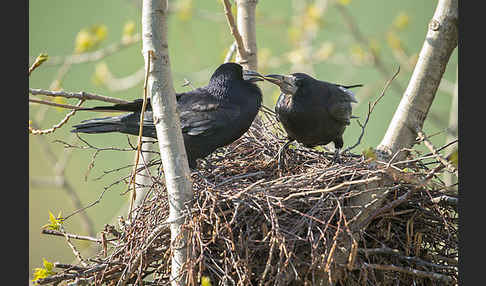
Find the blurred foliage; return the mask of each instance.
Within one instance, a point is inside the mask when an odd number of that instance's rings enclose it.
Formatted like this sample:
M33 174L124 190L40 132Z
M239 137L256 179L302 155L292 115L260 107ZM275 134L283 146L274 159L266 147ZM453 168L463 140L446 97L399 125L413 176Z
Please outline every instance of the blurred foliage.
M86 52L95 48L107 37L107 27L104 25L98 25L96 24L90 27L81 29L76 36L75 41L75 53L81 53Z
M317 78L342 84L365 84L354 92L359 101L352 112L362 120L366 117L369 102L375 100L398 65L404 67L396 82L402 89L406 87L424 40L428 23L434 12L436 1L341 0L329 1L292 0L262 1L257 4L256 23L259 69L260 73L287 73L305 70ZM136 41L99 60L70 65L50 64L57 58L76 54L80 56L102 50L115 43L129 43L133 36L141 32L141 1L130 0L112 1L49 1L31 0L29 4L29 65L42 53L49 54L49 58L29 76L30 88L59 89L75 92L82 91L130 100L143 96L143 79L128 89L114 92L107 88L106 80L131 76L144 65L141 41ZM174 85L177 92L187 91L190 87L182 85L188 80L196 87L206 84L210 75L223 60L233 40L226 22L221 1L170 0L169 39L169 51ZM39 233L46 210L68 214L75 211L67 193L55 185L31 183L35 180L41 181L54 175L53 166L48 159L48 151L60 156L66 150L63 144L52 142L56 140L68 141L75 145L83 144L69 132L70 126L88 118L102 117L98 114L78 112L66 125L41 139L35 136L29 136L29 176L31 180L29 200L29 269L35 269L47 255L49 260L68 261L73 260L73 254L62 239L44 236ZM93 150L71 149L63 178L70 181L85 206L99 199L99 203L87 209L87 213L95 222L95 229L100 231L106 223L113 223L127 201L126 186L122 183L111 185L115 180L128 174L130 168L122 168L133 163L133 152L102 151L96 154ZM361 144L353 151L373 158L373 146L378 145L399 102L401 93L397 88L390 88L371 116ZM428 134L439 132L447 127L451 98L457 63L457 52L454 52L444 76L444 88L439 90L423 130ZM29 120L44 129L57 124L69 111L32 104L29 107ZM128 148L128 140L135 143L135 138L116 133L81 137L95 146ZM264 94L264 105L272 109L279 94L278 87L262 82L261 87ZM348 11L366 41L361 43L351 32L347 22L335 5L339 5ZM355 143L361 131L357 123L353 121L344 134L345 148ZM77 215L62 223L67 232L84 234L81 218ZM373 60L374 55L380 58L389 75L379 72ZM430 139L437 146L443 146L446 134L442 133ZM44 97L42 98L73 105L77 101ZM82 255L89 255L89 248L78 242ZM99 102L87 102L85 106L99 105ZM428 152L424 148L418 147L419 152ZM235 16L237 12L234 4L232 10ZM47 142L49 151L42 142Z

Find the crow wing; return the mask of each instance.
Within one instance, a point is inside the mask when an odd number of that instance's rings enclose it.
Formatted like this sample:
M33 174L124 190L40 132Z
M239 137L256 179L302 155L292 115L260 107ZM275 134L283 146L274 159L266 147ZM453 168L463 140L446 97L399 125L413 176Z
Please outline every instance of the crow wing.
M239 105L232 104L227 101L215 98L207 94L200 93L196 94L188 94L184 96L180 96L178 102L178 110L180 118L182 133L192 136L210 136L215 134L219 130L223 128L231 128L231 126L240 115L241 111Z

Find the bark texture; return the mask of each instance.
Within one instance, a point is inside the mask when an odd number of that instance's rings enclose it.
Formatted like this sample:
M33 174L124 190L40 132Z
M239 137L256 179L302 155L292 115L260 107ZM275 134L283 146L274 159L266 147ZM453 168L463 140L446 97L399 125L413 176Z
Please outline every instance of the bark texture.
M406 90L387 130L382 140L377 149L384 152L386 155L391 156L403 148L410 148L415 144L416 132L417 128L421 129L427 116L430 107L432 103L450 57L458 42L458 0L439 0L436 10L433 17L428 26L428 31L416 65ZM401 160L407 155L404 151L396 157L397 161Z
M377 148L379 160L387 161L397 152L404 148L410 148L415 144L416 132L417 128L421 129L423 125L450 57L458 42L458 0L439 0L434 15L428 26L428 31L416 65L406 90L382 141ZM373 213L383 205L384 197L381 191L370 191L350 199L350 205L363 206L362 210L350 210L350 216L359 215L349 226L354 238L345 237L341 241L341 246L334 255L334 263L343 265L347 263L350 252L360 238L359 233L367 226ZM345 274L342 268L334 268L328 286L344 278ZM387 187L373 182L365 187L371 190L378 187ZM395 160L401 160L406 156L406 152L400 152Z
M236 0L237 10L237 27L240 34L242 38L246 51L246 55L242 56L238 51L236 58L236 62L240 63L245 69L255 70L256 71L258 67L257 54L257 46L255 24L255 16L256 6L259 0Z
M193 195L189 169L186 152L184 146L179 117L177 113L175 91L173 87L168 49L168 0L144 0L142 5L142 32L143 52L146 68L148 63L148 52L153 51L147 83L147 90L150 97L153 110L153 117L156 129L166 185L168 193L169 205L169 221L171 225L172 269L171 275L172 285L185 285L185 275L180 275L182 265L186 260L188 255L184 234L180 232L180 227L184 220L186 206L192 199ZM177 245L173 243L177 237L182 234L182 238Z

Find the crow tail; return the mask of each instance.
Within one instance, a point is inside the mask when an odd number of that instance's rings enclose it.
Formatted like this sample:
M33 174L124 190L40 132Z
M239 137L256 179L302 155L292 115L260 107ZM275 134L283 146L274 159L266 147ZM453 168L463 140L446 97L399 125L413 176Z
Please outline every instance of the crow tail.
M102 118L99 118L87 120L82 121L81 124L75 125L72 127L75 128L70 131L76 133L87 133L92 134L96 133L119 132L121 131L121 122L119 117L106 117Z

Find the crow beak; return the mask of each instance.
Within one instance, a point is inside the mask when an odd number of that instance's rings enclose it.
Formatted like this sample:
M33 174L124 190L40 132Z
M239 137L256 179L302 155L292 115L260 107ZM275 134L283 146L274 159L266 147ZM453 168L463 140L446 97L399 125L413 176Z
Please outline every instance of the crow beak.
M257 72L252 70L243 70L243 79L246 81L255 82L262 81L264 80L264 76Z
M280 87L281 91L286 94L294 94L297 90L297 88L294 83L295 83L295 77L291 75L287 75L269 74L271 75L266 75L265 74L264 79Z

